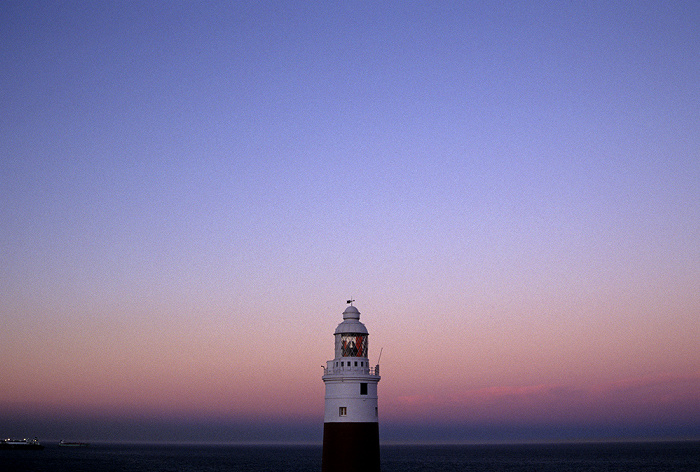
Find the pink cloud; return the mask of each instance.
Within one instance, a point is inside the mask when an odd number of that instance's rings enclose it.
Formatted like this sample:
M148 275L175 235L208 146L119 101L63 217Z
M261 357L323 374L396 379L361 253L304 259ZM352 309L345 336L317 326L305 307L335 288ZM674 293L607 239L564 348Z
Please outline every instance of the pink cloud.
M486 421L509 422L585 422L632 421L637 422L700 421L700 372L689 375L679 375L663 374L655 376L630 378L591 385L580 385L559 383L528 385L499 385L482 388L439 393L417 394L396 397L394 401L385 399L385 414L392 418L404 418L408 415L415 419L425 420L430 418L474 422Z

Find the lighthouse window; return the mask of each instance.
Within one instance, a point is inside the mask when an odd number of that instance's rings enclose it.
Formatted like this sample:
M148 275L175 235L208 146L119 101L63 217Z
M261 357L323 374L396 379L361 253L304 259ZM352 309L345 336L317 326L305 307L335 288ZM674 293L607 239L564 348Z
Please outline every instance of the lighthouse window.
M347 407L339 407L339 416L347 416Z
M368 384L366 383L360 383L360 394L363 395L367 395L368 393Z
M343 334L340 340L341 353L343 357L368 357L368 342L367 335L361 334Z

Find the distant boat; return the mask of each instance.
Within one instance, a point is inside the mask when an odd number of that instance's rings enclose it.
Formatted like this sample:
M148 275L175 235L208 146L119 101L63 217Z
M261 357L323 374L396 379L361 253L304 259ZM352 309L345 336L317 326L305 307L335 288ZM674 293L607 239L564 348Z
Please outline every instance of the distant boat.
M77 442L67 441L61 440L58 445L62 447L85 447L89 446L89 443L83 442Z
M6 439L0 440L0 449L20 449L39 450L44 449L44 446L40 444L40 443L36 437L33 439Z

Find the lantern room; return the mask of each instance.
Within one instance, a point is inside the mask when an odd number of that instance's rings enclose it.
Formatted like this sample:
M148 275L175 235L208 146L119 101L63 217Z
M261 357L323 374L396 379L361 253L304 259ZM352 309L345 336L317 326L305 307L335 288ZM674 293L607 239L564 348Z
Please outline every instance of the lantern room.
M334 333L335 339L335 358L352 357L368 358L368 332L364 324L359 321L360 313L353 305L347 307L343 313L343 321L339 324Z

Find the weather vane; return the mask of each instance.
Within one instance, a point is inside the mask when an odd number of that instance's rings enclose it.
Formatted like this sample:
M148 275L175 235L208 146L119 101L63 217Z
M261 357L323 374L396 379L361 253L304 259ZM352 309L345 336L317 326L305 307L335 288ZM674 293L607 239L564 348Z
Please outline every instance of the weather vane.
M351 305L349 306L354 306L351 304L355 301L351 296L351 299L347 300L347 303Z

